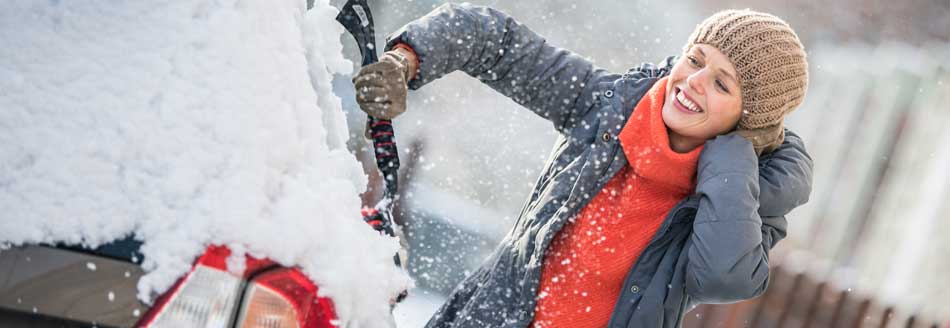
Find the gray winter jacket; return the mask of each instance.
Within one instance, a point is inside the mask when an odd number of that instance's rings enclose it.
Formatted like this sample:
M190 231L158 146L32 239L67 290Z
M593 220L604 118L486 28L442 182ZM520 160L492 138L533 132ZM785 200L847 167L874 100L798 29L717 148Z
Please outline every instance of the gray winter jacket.
M491 8L448 4L396 31L387 41L387 49L404 42L414 49L420 61L420 71L409 87L416 89L449 73L460 69L553 123L560 135L552 153L516 223L487 262L459 285L426 327L526 327L533 319L544 253L556 233L597 194L609 179L628 163L617 137L638 101L658 79L668 74L675 59L671 57L658 65L644 64L621 75L608 73L575 54L548 44L544 39L505 14ZM769 276L768 251L786 235L786 214L807 201L811 186L812 163L799 138L789 131L782 147L757 159L750 142L734 133L709 140L699 158L696 191L674 207L626 277L610 321L609 327L679 327L686 312L696 304L733 302L759 296L766 288Z

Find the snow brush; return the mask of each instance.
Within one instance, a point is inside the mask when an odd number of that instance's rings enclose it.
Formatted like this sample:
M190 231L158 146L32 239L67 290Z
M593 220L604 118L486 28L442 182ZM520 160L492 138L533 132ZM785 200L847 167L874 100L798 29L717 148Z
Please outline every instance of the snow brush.
M383 197L374 208L365 208L361 211L365 221L378 230L395 237L391 214L398 189L398 181L397 172L400 165L395 140L394 132L391 120L383 119L377 119L368 115L368 124L373 143L376 163L384 179L385 187ZM375 44L375 36L373 18L365 0L348 0L344 5L336 18L356 40L362 57L361 66L366 66L378 61Z
M361 212L364 221L371 225L375 229L396 238L392 216L392 212L398 189L398 178L397 173L400 166L393 127L390 119L377 119L369 115L367 123L372 138L375 157L377 166L384 179L384 190L383 197L374 208L363 208ZM375 34L373 17L365 0L347 0L336 18L355 39L362 57L361 66L366 66L378 61L376 50ZM396 265L402 267L402 263L398 254L393 258ZM396 300L398 302L405 298L407 292L402 292Z

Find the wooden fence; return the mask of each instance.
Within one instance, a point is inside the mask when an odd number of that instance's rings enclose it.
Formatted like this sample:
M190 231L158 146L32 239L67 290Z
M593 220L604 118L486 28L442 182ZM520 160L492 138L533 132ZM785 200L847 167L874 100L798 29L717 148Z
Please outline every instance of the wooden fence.
M759 328L821 328L826 327L843 328L950 328L950 320L942 321L931 318L924 318L918 313L902 313L894 307L881 303L854 290L837 288L833 283L812 278L808 273L791 271L780 266L772 268L769 287L763 295L757 298L733 304L707 304L698 306L687 314L683 327L688 328L740 327Z

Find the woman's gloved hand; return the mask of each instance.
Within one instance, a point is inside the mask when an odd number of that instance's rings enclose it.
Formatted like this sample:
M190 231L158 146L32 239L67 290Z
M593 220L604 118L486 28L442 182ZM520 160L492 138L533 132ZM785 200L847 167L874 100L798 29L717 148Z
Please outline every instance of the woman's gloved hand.
M356 100L362 110L372 117L379 119L392 119L406 111L407 82L410 78L410 60L401 49L386 52L378 62L363 67L352 79L356 90Z

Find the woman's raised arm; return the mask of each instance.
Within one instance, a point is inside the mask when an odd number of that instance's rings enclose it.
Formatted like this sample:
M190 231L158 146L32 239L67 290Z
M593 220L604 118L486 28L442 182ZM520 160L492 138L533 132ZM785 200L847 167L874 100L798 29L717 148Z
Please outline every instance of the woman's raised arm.
M551 45L542 37L504 13L495 9L464 4L445 4L427 15L406 25L392 34L387 41L387 49L391 49L398 44L405 44L412 48L418 58L419 66L415 76L409 83L410 89L415 89L456 70L463 71L552 122L558 130L568 131L593 105L592 90L597 81L608 78L606 71L597 68L589 61L571 52Z

